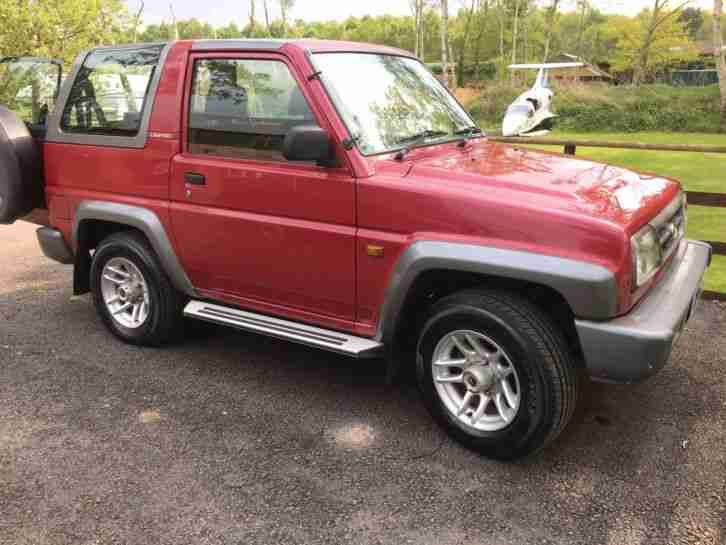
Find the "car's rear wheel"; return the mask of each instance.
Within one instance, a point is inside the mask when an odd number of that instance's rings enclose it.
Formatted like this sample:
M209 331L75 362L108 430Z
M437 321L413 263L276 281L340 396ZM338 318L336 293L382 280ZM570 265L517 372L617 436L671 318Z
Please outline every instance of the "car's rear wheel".
M424 402L434 418L455 439L469 448L495 459L514 459L539 450L556 438L570 420L576 405L578 394L578 373L565 338L551 319L528 300L513 293L478 290L463 292L447 297L434 306L420 336L417 352L417 378Z
M100 243L94 254L91 269L91 288L97 310L103 322L112 333L125 342L139 345L156 346L169 342L180 329L182 318L183 298L172 285L162 268L152 248L139 232L120 232L109 236Z
M129 329L136 329L142 327L151 314L151 298L147 281L137 266L130 260L124 257L113 257L105 263L101 274L100 285L102 299L113 320L119 325Z

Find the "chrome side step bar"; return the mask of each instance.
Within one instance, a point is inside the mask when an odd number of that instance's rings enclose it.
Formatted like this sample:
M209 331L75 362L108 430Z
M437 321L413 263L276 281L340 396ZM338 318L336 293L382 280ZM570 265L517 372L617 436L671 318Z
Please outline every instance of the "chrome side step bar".
M358 358L374 357L378 355L384 345L374 340L320 328L296 322L285 320L221 305L196 301L190 301L183 312L185 316L232 327L243 330L250 331Z

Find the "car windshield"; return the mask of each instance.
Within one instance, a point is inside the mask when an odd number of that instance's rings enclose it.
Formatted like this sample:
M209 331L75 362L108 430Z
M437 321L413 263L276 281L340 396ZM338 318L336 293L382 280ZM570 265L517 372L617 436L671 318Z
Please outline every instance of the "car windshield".
M417 60L401 56L361 53L319 53L314 56L315 68L321 72L324 84L351 134L363 154L370 155L387 152L403 148L414 142L418 145L461 137L462 132L475 125L472 119L437 79Z

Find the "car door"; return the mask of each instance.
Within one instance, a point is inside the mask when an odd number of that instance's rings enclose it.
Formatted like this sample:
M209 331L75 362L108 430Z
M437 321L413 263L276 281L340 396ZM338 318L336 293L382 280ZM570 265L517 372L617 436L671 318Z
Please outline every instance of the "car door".
M287 162L281 154L284 136L292 127L305 124L318 125L323 118L312 104L301 79L283 55L270 54L192 54L187 84L182 153L173 159L171 179L171 217L182 260L194 286L208 296L226 298L240 304L289 315L286 308L349 321L355 320L355 181L346 168Z

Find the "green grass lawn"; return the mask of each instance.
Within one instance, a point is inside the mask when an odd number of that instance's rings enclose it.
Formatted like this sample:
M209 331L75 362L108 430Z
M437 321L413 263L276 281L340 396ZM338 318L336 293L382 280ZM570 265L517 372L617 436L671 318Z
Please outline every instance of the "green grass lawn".
M687 191L726 192L726 154L708 154L684 152L669 152L577 147L578 156L625 167L640 171L654 173L675 178L682 182ZM555 131L548 136L555 138L568 138L588 140L674 144L691 144L726 145L726 135L689 133L568 133ZM688 236L696 239L726 242L726 208L691 206L689 210ZM706 277L706 289L717 291L726 292L726 256L715 256L713 264ZM544 149L561 151L561 148L548 147Z

